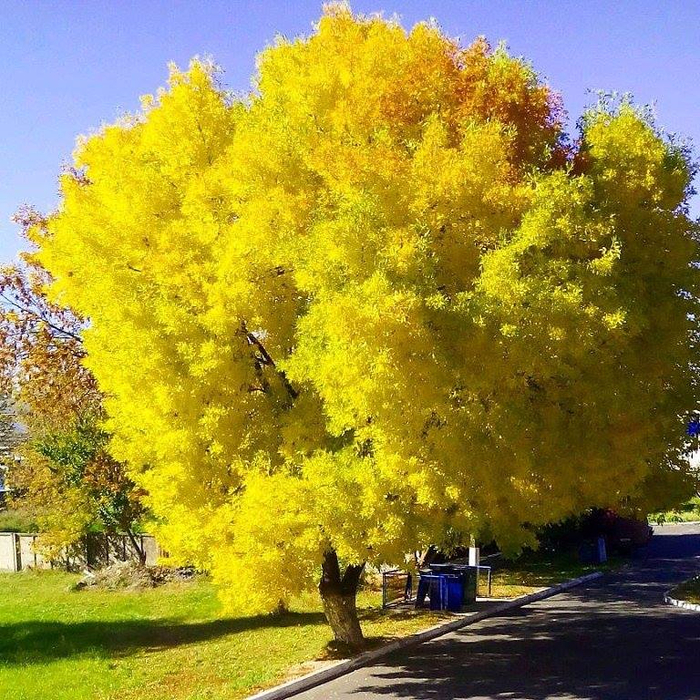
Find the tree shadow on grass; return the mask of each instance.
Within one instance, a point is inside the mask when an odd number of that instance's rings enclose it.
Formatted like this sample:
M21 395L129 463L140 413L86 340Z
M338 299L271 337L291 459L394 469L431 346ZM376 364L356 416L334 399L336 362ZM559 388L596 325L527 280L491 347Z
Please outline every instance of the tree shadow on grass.
M190 623L174 620L83 621L77 622L43 621L36 620L10 624L0 624L0 664L10 665L39 663L89 654L107 657L120 657L143 652L149 653L176 647L204 642L243 632L275 628L285 628L327 624L322 613L309 612L305 613L288 613L281 615L265 615Z
M238 618L231 618L189 623L178 620L139 620L105 621L94 620L70 622L37 620L8 624L0 624L0 665L44 663L48 661L77 657L86 654L117 658L139 653L151 653L171 648L205 642L240 633L266 629L277 629L328 625L322 612L289 612L279 615L263 615ZM323 650L320 658L328 660L346 658L358 652L378 647L394 638L385 636L373 636L367 638L362 650L352 649L343 644L330 641ZM387 615L386 611L373 609L360 611L362 622L375 621ZM418 613L413 610L389 612L398 621L415 617Z

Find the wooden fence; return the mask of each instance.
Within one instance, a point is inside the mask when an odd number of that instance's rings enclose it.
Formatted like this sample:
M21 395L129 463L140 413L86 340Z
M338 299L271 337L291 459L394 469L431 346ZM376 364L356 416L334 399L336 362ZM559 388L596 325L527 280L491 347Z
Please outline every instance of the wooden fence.
M127 535L109 535L97 533L89 534L77 544L64 550L57 559L48 560L37 546L38 534L0 532L0 571L16 572L30 568L39 569L59 568L71 570L76 570L100 568L119 561L138 561L138 554ZM154 565L162 553L154 537L150 535L136 535L139 545L145 553L147 565Z

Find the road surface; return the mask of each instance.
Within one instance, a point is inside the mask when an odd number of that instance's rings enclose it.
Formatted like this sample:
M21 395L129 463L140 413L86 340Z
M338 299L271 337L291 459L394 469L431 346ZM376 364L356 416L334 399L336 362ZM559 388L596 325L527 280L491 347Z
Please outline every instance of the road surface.
M664 590L700 572L700 525L669 525L658 528L650 546L630 567L570 591L465 628L416 647L399 651L370 666L296 696L294 700L434 700L466 698L482 700L700 700L700 612L687 611L662 603Z

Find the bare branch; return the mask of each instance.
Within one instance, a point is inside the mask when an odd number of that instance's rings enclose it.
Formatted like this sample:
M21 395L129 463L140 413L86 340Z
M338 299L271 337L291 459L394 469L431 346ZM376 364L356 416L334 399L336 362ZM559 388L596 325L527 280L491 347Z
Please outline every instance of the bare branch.
M9 298L4 294L0 292L0 298L15 308L33 317L42 322L57 332L69 337L81 344L84 342L81 337L74 333L53 323L36 311L24 306Z

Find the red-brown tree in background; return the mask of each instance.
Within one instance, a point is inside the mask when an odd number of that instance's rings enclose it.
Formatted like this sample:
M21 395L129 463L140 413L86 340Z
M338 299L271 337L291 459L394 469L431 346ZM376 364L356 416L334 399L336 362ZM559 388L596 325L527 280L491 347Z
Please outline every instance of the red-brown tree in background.
M126 475L122 464L111 457L107 450L109 435L100 427L105 417L100 392L93 375L82 363L85 353L81 337L86 321L68 308L51 303L44 294L44 287L51 277L29 254L24 254L21 263L0 267L0 394L12 403L23 438L9 461L7 482L13 492L11 503L22 506L35 516L42 532L41 542L47 550L56 554L91 530L127 533L141 560L144 554L133 532L145 514L141 492ZM31 208L22 208L14 218L23 230L44 224L41 216Z

